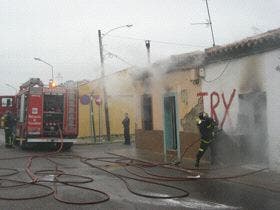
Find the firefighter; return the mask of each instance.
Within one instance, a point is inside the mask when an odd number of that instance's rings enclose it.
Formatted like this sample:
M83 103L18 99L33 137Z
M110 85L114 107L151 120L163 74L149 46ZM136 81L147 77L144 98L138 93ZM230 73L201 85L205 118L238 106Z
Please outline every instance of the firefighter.
M8 147L13 147L14 143L15 135L15 131L16 121L11 111L8 111L5 116L4 122L5 136L5 146Z
M130 120L128 116L128 113L125 113L125 117L122 122L124 130L124 136L125 140L124 144L126 145L130 145Z
M212 118L208 116L208 114L204 112L200 112L196 121L197 121L197 125L199 129L200 135L200 147L196 156L196 160L195 167L199 167L200 160L203 155L209 146L210 146L211 152L211 163L212 165L215 161L215 156L216 156L214 148L213 141L215 138L216 133L215 132L217 129L217 124Z

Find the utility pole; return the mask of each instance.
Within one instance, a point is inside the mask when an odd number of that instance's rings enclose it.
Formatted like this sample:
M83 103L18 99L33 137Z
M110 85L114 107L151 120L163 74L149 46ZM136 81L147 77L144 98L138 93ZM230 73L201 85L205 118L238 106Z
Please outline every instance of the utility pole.
M208 0L204 0L206 1L206 5L208 14L209 23L211 30L213 44L213 48L215 45L214 34L212 26L212 21L211 20L209 8L208 4Z
M101 70L101 75L103 87L104 102L105 120L106 127L107 141L110 141L110 126L109 119L108 102L108 98L106 89L105 78L104 60L103 50L102 37L101 30L98 30L99 46L100 52Z
M150 40L145 40L146 50L147 48L147 54L148 64L152 63L151 62L150 55Z
M134 25L129 24L128 25L124 25L113 28L105 33L101 34L101 30L98 30L99 46L100 51L101 69L101 76L103 84L104 105L105 119L106 128L107 136L107 140L110 141L110 123L109 119L108 102L108 98L106 89L105 78L104 60L103 47L102 40L106 35L115 30L126 27L131 27Z
M91 94L90 99L90 117L91 137L93 134L94 141L96 144L96 134L95 129L94 114L94 106L93 108L94 101L93 94Z

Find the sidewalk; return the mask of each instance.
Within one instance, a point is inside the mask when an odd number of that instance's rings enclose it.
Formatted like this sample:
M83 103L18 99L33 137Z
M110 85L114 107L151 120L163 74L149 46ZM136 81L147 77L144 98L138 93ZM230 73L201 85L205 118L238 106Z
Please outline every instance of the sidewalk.
M241 177L242 178L231 179L231 181L247 185L265 189L273 192L280 193L280 173L274 172L267 169L265 170L260 172L252 175ZM240 169L240 173L245 168L248 166L242 166Z
M94 137L77 138L77 142L74 144L90 144L88 145L95 144L105 144L118 143L122 143L124 142L124 138L122 137L117 136L115 137L111 137L110 141L107 141L105 137L100 137L99 139L98 135L95 140ZM131 142L134 142L134 137L131 137Z
M182 167L186 169L196 170L201 174L201 177L205 177L210 179L217 180L233 182L242 184L277 193L280 193L280 173L268 170L267 166L261 165L251 164L247 164L230 166L226 165L220 166L212 166L205 162L201 162L201 170L197 170L194 167L194 160L190 159L184 159L180 165ZM121 155L133 158L150 162L160 163L164 163L164 158L162 154L156 154L149 151L142 150L136 149L133 142L132 145L128 146L123 145L124 148L116 150L115 149L115 153ZM228 178L233 177L235 178Z

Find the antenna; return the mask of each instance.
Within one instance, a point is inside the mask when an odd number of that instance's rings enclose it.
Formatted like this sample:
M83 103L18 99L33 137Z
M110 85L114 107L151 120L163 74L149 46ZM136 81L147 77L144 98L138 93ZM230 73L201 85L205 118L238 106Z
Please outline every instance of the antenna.
M208 20L207 18L206 22L192 23L190 24L193 25L204 25L208 26L210 25L211 32L213 44L213 48L215 45L214 33L213 31L212 22L211 18L208 4L208 0L205 0L207 9L208 16Z

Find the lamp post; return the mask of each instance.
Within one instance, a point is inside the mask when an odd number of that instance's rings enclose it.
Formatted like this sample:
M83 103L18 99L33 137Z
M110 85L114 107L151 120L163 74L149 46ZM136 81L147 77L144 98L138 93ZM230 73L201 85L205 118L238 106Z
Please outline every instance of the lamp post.
M107 140L110 141L110 126L109 119L108 102L108 98L106 89L105 84L105 73L104 62L103 45L102 40L106 35L115 30L122 28L128 27L132 27L134 25L125 25L117 27L111 29L105 33L103 33L102 35L101 30L98 30L99 48L100 52L101 70L101 76L103 84L104 103L105 118L106 128Z
M53 66L47 62L39 58L35 57L34 56L34 60L42 62L46 64L51 67L52 75L52 82L54 82L54 75L53 70Z

